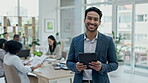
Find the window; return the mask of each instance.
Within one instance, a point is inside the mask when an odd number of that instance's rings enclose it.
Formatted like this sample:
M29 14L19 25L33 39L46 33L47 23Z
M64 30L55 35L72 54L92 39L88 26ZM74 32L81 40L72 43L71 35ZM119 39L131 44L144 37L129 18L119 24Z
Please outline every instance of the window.
M93 3L106 2L110 2L114 0L86 0L86 3L89 4Z
M135 36L135 40L138 41L147 41L148 39L146 34L136 34Z
M135 21L142 22L144 21L144 15L137 15L137 20Z
M77 5L82 1L80 0L61 0L60 6L62 7L67 6L72 6Z
M130 23L131 19L131 15L132 14L128 13L123 12L125 13L120 13L119 19L119 23Z
M110 16L104 16L104 20L102 21L107 22L112 22L112 17Z
M147 22L148 18L148 15L147 14L143 14L141 15L137 15L136 17L136 21L139 22Z
M40 0L20 0L20 16L38 16L39 14L39 9L38 6L39 8L38 4L39 5L38 1ZM28 5L28 3L29 3L29 4Z
M1 7L0 12L0 16L17 16L17 0L0 0L1 4L0 2L0 9Z

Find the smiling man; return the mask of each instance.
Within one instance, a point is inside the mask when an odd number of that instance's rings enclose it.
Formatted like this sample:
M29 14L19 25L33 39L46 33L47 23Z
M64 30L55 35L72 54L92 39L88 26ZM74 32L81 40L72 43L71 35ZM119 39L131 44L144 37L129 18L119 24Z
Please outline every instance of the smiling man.
M74 80L73 83L110 83L107 73L115 70L119 67L118 66L116 54L115 47L112 38L103 34L98 31L97 30L99 26L101 23L102 12L97 8L95 7L90 7L85 11L85 15L84 22L86 27L86 31L85 33L73 38L70 48L68 56L67 63L66 63L68 68L74 72L75 72ZM87 68L88 66L84 64L79 62L78 57L79 53L97 53L97 61L91 61L89 64L89 69Z

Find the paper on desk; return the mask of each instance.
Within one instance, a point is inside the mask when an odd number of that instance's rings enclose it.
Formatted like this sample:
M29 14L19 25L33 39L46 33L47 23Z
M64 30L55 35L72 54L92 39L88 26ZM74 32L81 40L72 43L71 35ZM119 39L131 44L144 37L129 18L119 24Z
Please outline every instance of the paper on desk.
M36 74L29 72L28 75L34 76L38 76Z
M50 62L54 61L57 61L57 59L53 59L49 58L45 60L48 61L52 61Z
M30 62L30 64L33 68L33 66L37 66L39 64L43 63L43 61L48 57L45 55L40 56L42 57L34 56L32 62Z

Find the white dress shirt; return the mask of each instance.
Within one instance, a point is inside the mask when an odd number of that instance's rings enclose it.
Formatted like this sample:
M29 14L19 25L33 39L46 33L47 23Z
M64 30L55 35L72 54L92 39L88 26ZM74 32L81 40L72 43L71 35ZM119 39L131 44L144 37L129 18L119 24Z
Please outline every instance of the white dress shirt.
M85 35L84 40L85 38L84 43L84 53L95 53L97 41L98 36L98 32L96 36L93 40L89 40L88 37L87 39ZM92 69L85 69L83 73L83 80L92 80Z
M8 65L13 65L16 69L20 77L21 81L21 83L30 83L30 81L27 75L27 73L32 71L30 67L28 67L24 66L21 60L17 55L13 55L9 53L7 53L4 57L4 63Z

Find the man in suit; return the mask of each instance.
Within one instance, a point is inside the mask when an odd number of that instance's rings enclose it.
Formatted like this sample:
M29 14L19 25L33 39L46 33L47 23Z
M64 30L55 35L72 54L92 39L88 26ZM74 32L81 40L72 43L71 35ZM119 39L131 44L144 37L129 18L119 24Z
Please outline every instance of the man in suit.
M85 15L84 22L86 27L86 31L85 33L73 38L73 40L72 40L68 56L67 63L66 63L68 68L74 72L75 72L74 80L73 83L110 83L107 73L115 70L118 68L118 64L117 59L115 47L113 42L112 38L103 34L98 31L97 32L98 27L101 23L102 12L97 8L95 7L90 7L85 11ZM97 53L97 61L93 61L89 63L90 65L88 66L92 69L87 69L87 66L82 63L78 62L78 54L83 52L84 53Z

